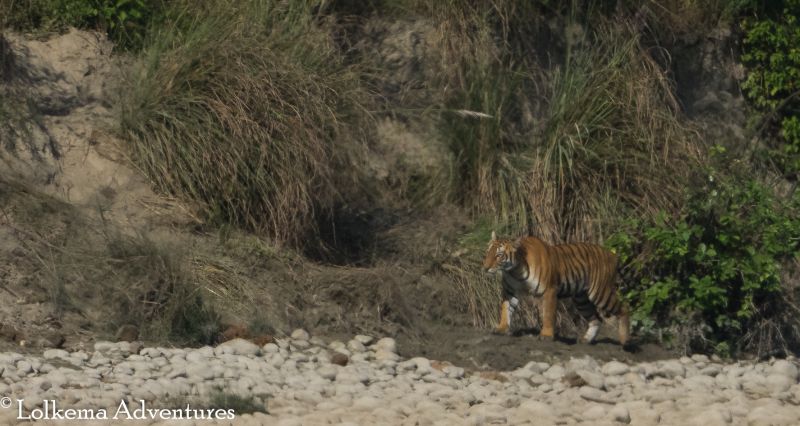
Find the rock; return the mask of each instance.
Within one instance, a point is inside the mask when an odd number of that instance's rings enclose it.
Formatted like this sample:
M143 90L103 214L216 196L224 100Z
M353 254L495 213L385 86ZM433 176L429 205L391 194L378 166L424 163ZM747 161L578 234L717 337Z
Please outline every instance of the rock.
M143 343L140 341L135 341L133 342L129 342L128 346L130 354L139 354L139 353L143 347Z
M71 355L67 351L60 349L48 349L43 352L43 357L46 359L64 359L69 357Z
M214 352L218 355L227 354L249 356L253 356L260 355L261 349L259 346L247 340L240 338L236 338L222 343L215 348Z
M574 371L583 370L593 372L599 371L599 366L597 362L590 357L586 356L582 358L570 358L567 364L566 369L569 371Z
M732 422L732 417L730 412L731 411L723 407L715 406L717 407L708 407L693 415L692 424L699 426L723 426Z
M372 347L376 352L381 351L386 351L392 353L397 353L397 345L395 339L387 337L385 337L378 340Z
M588 408L583 411L581 416L584 420L595 421L605 417L607 412L606 407L599 404L591 404Z
M794 383L795 385L795 380L784 374L771 374L764 379L764 384L771 393L779 393L787 391Z
M338 370L334 367L329 365L325 365L318 368L317 372L323 379L330 380L335 380L338 373Z
M772 365L771 370L772 374L782 375L788 378L795 383L797 382L798 378L798 369L796 365L786 360L778 360Z
M357 340L354 339L349 341L347 345L347 349L354 353L360 353L366 351L366 348L364 344Z
M306 341L310 339L310 335L306 330L302 329L296 329L290 335L291 339L296 340L302 340Z
M374 338L370 336L364 335L356 335L353 340L355 340L361 343L366 346L371 344L374 340Z
M293 340L290 344L290 350L295 351L301 351L307 349L311 346L310 342L307 340Z
M507 422L506 408L500 405L494 404L484 403L482 404L477 404L470 407L468 411L471 419L480 420L486 424L506 424Z
M626 364L616 361L611 361L603 365L602 370L602 374L609 376L614 376L623 375L627 373L630 369Z
M530 417L535 418L548 417L553 415L553 411L552 407L548 404L544 403L540 401L532 400L528 400L522 402L518 408L521 411L525 412Z
M542 374L546 378L553 381L558 380L565 374L566 370L562 366L558 365L553 365Z
M716 364L711 364L706 366L699 371L699 374L705 375L707 376L714 377L721 373L722 372L722 368L720 365Z
M331 355L331 363L334 364L341 366L345 366L348 364L349 360L348 356L338 352L336 352Z
M359 410L371 411L384 405L385 403L381 399L370 396L363 396L353 400L352 408Z
M673 360L662 362L653 372L652 376L658 376L667 378L672 379L676 377L680 377L684 376L685 372L685 366L678 361Z
M617 404L609 411L609 417L614 421L626 424L629 424L631 421L629 410L623 405Z
M424 374L429 374L432 370L431 362L427 358L421 357L415 357L408 360L415 366L417 373Z
M22 375L26 375L31 373L33 372L33 368L31 364L31 363L26 360L21 360L17 362L16 367L18 374Z
M588 371L582 370L575 373L582 378L587 385L601 390L605 388L604 381L604 377L600 374L595 373Z
M97 352L108 352L116 350L117 348L116 344L112 342L106 341L97 341L94 345L94 350ZM74 358L75 356L78 352L72 354Z
M393 352L384 349L380 349L376 351L374 356L377 361L398 361L400 358L400 356Z
M117 342L125 341L129 342L133 342L139 339L139 329L135 326L130 324L126 324L119 327L115 335L115 338Z
M579 387L583 386L587 384L585 380L579 375L573 371L569 371L562 377L561 381L570 387ZM528 371L528 374L532 377L532 373Z
M448 366L443 369L443 371L448 378L460 379L463 378L465 374L465 370L463 368L454 366Z
M793 426L798 424L798 417L797 408L792 406L788 407L782 407L774 405L766 405L753 409L747 416L747 425L752 426Z
M691 360L695 362L709 363L709 359L708 356L701 354L695 354L691 356Z
M580 387L579 393L580 397L590 401L610 404L614 404L616 402L611 399L607 393L595 388L587 386Z

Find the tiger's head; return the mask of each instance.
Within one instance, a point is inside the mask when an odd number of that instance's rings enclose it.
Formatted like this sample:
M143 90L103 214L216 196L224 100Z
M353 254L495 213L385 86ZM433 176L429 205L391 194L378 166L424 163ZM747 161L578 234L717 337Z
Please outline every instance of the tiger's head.
M489 273L494 273L511 270L517 265L517 254L520 244L518 240L502 239L498 239L493 230L489 245L483 265L484 270Z

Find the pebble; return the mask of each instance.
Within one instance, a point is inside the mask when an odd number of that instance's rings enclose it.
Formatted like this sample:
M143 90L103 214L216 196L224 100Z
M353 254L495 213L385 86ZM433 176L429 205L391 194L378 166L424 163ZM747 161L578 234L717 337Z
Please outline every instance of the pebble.
M374 350L377 352L382 350L388 352L397 354L397 345L395 339L389 337L385 337L378 340L373 346Z
M216 347L214 351L217 355L229 354L234 355L255 356L261 354L261 348L257 345L247 340L240 338L234 338L236 339L229 340ZM124 344L128 342L120 342Z
M291 334L290 336L292 340L301 340L306 341L310 339L310 335L306 330L302 329L295 329Z
M602 366L602 374L609 376L614 376L623 375L628 373L629 369L628 365L617 361L611 361Z

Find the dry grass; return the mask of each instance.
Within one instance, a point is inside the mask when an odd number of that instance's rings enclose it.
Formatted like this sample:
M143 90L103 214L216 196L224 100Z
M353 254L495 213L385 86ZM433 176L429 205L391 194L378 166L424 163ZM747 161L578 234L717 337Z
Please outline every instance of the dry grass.
M354 71L345 67L322 22L316 20L307 3L264 0L237 0L231 4L216 3L204 9L189 8L176 11L176 18L154 32L137 71L131 78L130 90L120 100L121 130L128 141L134 160L162 190L194 200L202 206L211 220L261 232L280 241L300 245L312 227L318 211L327 209L357 182L361 125L364 116L359 103L361 94Z
M635 216L646 217L660 210L673 211L680 205L686 174L679 171L699 164L700 154L703 150L698 137L682 120L667 75L640 46L637 36L630 28L618 25L601 27L574 47L566 64L552 72L546 127L542 135L533 141L538 153L531 175L533 189L530 201L539 233L553 240L598 238L602 226L613 227L621 209L635 209Z

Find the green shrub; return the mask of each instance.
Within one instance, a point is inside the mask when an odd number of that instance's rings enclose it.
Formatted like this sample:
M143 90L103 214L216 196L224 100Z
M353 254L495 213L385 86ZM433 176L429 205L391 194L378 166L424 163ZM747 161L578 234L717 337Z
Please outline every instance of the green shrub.
M772 5L777 11L765 10L761 16L753 17L743 20L742 27L746 33L744 38L742 59L747 67L747 77L742 87L757 109L763 112L767 123L774 121L779 129L776 136L780 143L776 145L772 143L770 154L784 173L796 176L800 169L800 0L785 0Z
M645 333L671 328L674 344L695 350L711 350L720 344L732 350L766 351L786 346L800 337L793 331L779 333L779 339L765 344L761 336L753 336L760 324L780 317L779 309L792 310L790 290L783 281L783 265L800 253L800 200L796 195L791 201L777 197L771 189L751 178L731 178L711 170L704 182L691 191L682 214L675 216L660 215L654 222L634 220L628 230L615 234L606 243L620 255L623 264L627 264L633 280L627 282L626 296L633 307L633 322Z
M136 49L141 47L147 28L151 21L159 17L169 0L31 0L27 1L9 0L0 0L0 16L4 17L0 22L0 27L7 26L18 30L38 32L61 31L69 27L100 29L106 31L119 49Z

